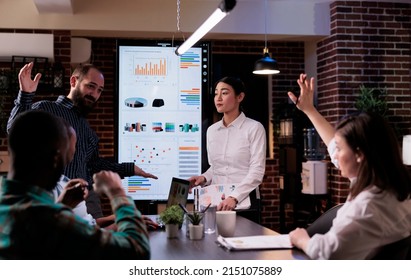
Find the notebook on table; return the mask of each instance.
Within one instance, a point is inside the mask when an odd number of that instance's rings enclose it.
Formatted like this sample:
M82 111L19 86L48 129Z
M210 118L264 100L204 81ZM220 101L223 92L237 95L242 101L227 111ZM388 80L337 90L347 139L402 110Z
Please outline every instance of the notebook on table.
M226 237L218 236L217 241L218 245L227 249L228 250L246 250L269 249L288 249L293 248L288 234L280 234L278 235L260 235L254 236L232 237Z

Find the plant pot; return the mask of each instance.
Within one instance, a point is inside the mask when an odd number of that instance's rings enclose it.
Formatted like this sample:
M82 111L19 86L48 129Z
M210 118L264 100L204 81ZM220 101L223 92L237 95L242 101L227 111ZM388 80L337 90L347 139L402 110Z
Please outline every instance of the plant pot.
M167 238L177 238L178 236L179 229L179 225L177 224L167 224L165 225L165 229L167 236Z
M202 224L197 225L189 224L189 238L192 240L199 240L203 238L204 230L204 225Z

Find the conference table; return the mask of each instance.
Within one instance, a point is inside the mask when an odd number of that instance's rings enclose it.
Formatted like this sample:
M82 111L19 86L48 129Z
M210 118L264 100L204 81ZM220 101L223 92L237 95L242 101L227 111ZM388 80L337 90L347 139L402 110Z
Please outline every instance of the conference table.
M168 239L164 230L155 230L149 232L151 251L151 259L158 260L304 260L309 258L303 251L296 249L274 249L229 251L224 248L219 246L216 242L217 237L217 233L209 234L205 234L204 238L200 240L190 240L186 235L185 225L183 225L177 238ZM243 236L262 235L275 235L279 233L262 226L241 216L237 216L236 224L235 237ZM157 217L156 215L147 215L155 221Z

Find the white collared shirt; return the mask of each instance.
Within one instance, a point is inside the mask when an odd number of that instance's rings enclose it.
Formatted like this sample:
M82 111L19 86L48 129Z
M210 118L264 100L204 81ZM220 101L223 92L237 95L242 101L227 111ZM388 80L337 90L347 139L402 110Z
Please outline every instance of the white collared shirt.
M236 198L239 203L249 196L249 193L261 184L265 173L266 155L266 135L265 130L261 123L246 117L242 112L235 120L226 127L222 120L210 126L207 131L207 150L210 167L203 175L207 181L206 185L213 184L236 184L236 189L229 195Z
M347 200L344 204L338 211L331 228L326 234L316 234L309 240L306 252L309 257L313 259L370 259L376 254L378 249L383 246L397 241L410 235L411 227L411 199L399 202L394 195L386 191L382 191L375 186L369 189L364 190L352 200Z
M85 220L91 225L96 225L96 221L95 220L87 211L86 202L83 200L76 206L72 209L74 213L75 214L80 217L81 217ZM52 191L56 202L58 198L63 191L65 186L66 186L70 179L66 176L62 175L56 185L54 189Z

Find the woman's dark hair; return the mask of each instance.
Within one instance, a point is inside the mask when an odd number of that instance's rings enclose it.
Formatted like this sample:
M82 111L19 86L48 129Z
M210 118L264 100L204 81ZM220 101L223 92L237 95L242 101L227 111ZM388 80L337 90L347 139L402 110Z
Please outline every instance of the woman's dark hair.
M394 193L400 202L410 197L411 193L411 176L402 161L398 142L392 129L381 115L369 112L361 112L349 116L343 119L336 127L338 134L344 138L347 143L354 152L361 152L364 156L364 160L361 161L357 178L353 184L350 190L351 199L358 195L362 190L374 185L380 189Z
M245 95L245 86L243 82L238 78L234 77L224 77L217 81L214 85L214 89L216 88L217 84L221 82L225 83L229 85L234 89L235 95L237 95L238 96L242 91Z

